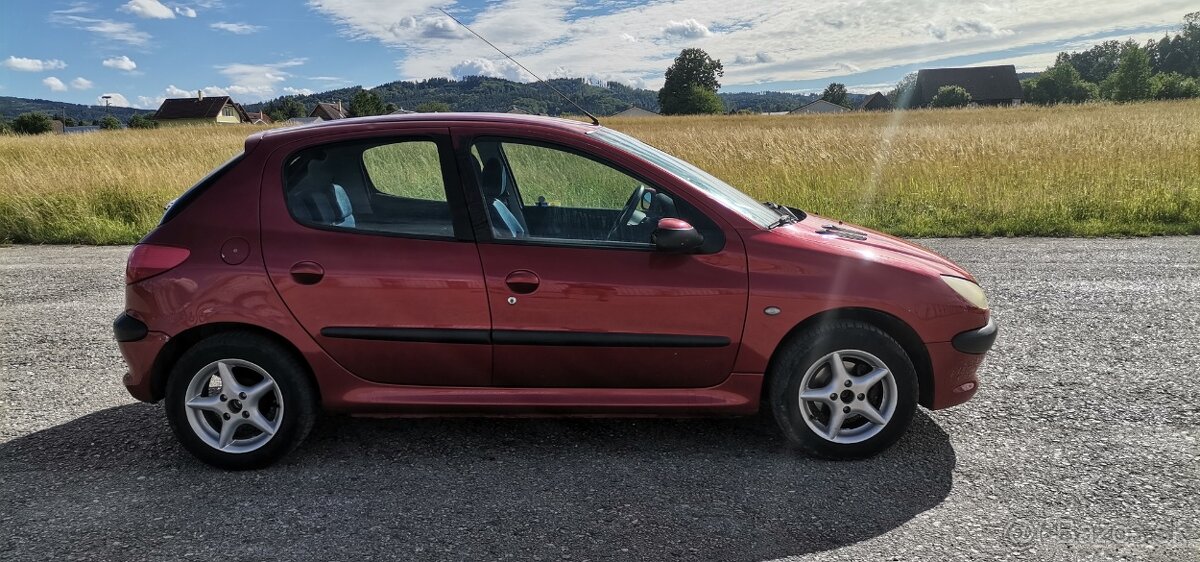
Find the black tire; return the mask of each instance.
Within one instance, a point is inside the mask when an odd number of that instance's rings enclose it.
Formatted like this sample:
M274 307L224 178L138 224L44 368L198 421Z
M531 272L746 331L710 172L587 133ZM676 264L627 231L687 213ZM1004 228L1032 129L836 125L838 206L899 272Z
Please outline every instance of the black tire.
M895 339L875 326L864 322L843 320L820 325L787 341L768 373L768 401L775 419L785 435L792 443L811 455L833 459L854 459L872 456L888 448L902 437L914 415L918 399L918 380L912 361ZM806 422L802 407L814 409L809 412L830 412L821 409L844 405L836 401L823 405L814 401L804 406L799 396L805 374L811 369L831 369L831 360L826 358L832 353L848 350L864 352L883 362L895 382L895 411L880 429L875 429L876 423L862 430L864 435L878 431L858 442L842 443L833 441L816 431ZM847 423L857 423L860 428L870 423L856 414L847 414ZM852 369L870 367L847 360ZM860 394L849 398L851 405Z
M272 464L296 448L310 432L316 416L317 406L317 393L307 373L307 369L298 358L267 337L247 332L227 332L204 339L186 351L172 368L167 381L165 407L168 421L176 437L187 451L205 463L227 470L241 470L261 468ZM236 453L222 451L205 442L191 425L185 403L189 386L196 375L215 362L225 360L239 360L252 363L269 373L282 397L281 419L275 432L264 444L251 451Z

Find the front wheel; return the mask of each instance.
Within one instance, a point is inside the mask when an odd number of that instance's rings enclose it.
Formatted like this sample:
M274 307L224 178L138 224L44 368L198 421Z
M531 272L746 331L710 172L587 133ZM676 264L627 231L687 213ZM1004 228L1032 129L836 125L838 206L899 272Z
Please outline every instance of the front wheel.
M202 340L186 352L175 365L168 380L165 409L173 431L185 449L204 462L220 468L235 470L257 468L271 464L296 447L308 433L315 417L315 392L302 365L294 356L270 340L254 334L228 333Z
M811 454L831 458L860 458L874 455L895 443L903 434L915 413L918 391L917 377L912 362L901 346L889 335L872 325L854 321L840 321L819 327L792 340L772 367L769 380L770 403L776 420L789 440Z

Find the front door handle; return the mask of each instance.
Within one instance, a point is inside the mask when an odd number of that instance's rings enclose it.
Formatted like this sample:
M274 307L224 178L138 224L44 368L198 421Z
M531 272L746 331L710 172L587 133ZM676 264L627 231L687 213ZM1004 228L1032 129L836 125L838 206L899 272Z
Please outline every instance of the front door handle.
M302 261L294 264L289 271L290 274L297 283L305 285L312 285L317 283L324 277L324 271L321 265L315 262L309 261Z
M505 281L510 290L517 294L528 294L532 293L538 289L540 282L539 277L531 271L525 270L517 270L512 272L506 277Z

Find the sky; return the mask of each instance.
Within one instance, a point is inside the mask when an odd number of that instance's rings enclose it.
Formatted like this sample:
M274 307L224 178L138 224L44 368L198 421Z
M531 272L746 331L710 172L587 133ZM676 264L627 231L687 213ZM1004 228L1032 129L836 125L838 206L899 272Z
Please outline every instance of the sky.
M436 10L445 9L544 78L579 77L658 89L665 69L682 48L699 47L724 63L723 91L818 91L830 82L844 83L853 92L885 90L907 73L923 67L1016 64L1019 70L1043 70L1060 50L1081 50L1104 39L1152 39L1179 28L1185 13L1200 9L1195 0L827 0L823 2L699 0L318 0L283 2L272 0L114 0L110 1L4 0L0 7L0 95L102 105L100 96L109 95L111 104L154 109L167 97L228 94L241 103L357 85L371 87L392 81L484 75L531 82L532 78Z

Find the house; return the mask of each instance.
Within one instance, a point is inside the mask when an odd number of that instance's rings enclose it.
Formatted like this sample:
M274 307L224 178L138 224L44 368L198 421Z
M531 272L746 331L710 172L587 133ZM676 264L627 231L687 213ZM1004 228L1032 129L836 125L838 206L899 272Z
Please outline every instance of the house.
M629 108L612 115L611 117L617 118L636 117L661 117L660 114L640 108L636 106L633 106Z
M970 93L973 104L993 106L1019 106L1023 99L1023 92L1014 65L954 68L924 69L919 70L912 96L912 106L928 106L941 87L948 86L960 86Z
M247 115L251 123L257 125L268 125L273 123L273 120L264 112L247 112Z
M869 96L858 106L858 110L863 111L887 111L893 109L891 102L882 92L876 92Z
M245 110L228 96L204 96L202 92L198 92L197 98L173 98L164 100L157 111L151 118L165 126L175 125L220 123L225 124L250 123L250 119Z
M815 114L838 113L851 111L849 108L826 101L827 100L818 99L790 112L790 114Z
M316 117L326 121L346 118L347 114L342 105L341 100L334 103L318 103L310 114L310 117Z

